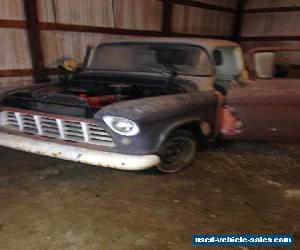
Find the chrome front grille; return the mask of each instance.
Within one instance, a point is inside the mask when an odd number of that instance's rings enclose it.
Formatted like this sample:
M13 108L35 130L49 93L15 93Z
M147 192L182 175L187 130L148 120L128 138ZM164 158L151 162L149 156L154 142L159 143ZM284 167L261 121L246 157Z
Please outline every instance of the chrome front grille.
M20 119L22 122L22 126L20 126L24 129L23 130L25 133L36 134L38 133L38 130L35 123L35 118L33 116L22 114L24 115L20 115Z
M64 121L63 123L64 131L64 135L66 140L79 141L85 140L84 139L83 127L86 132L86 125L85 123L77 122ZM87 133L86 137L89 138L89 136Z
M55 138L61 138L59 131L58 124L57 120L53 118L43 117L35 116L35 123L39 129L40 130L40 134L48 137Z
M7 111L2 111L0 114L0 126L5 128L14 130L30 134L53 138L57 139L61 139L66 141L79 142L110 147L113 147L114 145L113 141L110 135L102 128L95 124L81 121L73 121L56 118L47 117L38 115L33 115L19 112Z

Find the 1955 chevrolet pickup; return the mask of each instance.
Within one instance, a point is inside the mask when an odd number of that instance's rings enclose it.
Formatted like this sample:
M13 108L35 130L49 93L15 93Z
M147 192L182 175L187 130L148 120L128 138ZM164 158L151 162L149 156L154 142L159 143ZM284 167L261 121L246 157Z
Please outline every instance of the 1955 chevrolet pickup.
M139 170L156 167L165 172L176 172L189 165L196 154L198 141L209 141L220 137L239 140L268 140L299 141L300 137L300 81L292 78L297 78L297 63L286 64L286 58L291 49L277 48L262 48L251 51L247 58L248 72L245 67L243 55L240 46L232 41L200 39L166 38L148 38L142 39L101 44L87 56L84 65L73 73L63 75L59 82L48 84L38 84L25 88L2 91L0 102L0 145L33 153L101 166L127 170Z

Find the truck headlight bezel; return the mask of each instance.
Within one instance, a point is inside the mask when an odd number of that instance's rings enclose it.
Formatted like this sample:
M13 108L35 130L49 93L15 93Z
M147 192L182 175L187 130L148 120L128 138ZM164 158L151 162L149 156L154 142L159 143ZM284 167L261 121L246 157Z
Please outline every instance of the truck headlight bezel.
M113 116L105 115L107 116L103 116L103 118L104 122L108 125L110 129L114 131L115 133L126 136L134 136L138 134L139 134L140 130L139 126L133 121L129 119L121 117Z

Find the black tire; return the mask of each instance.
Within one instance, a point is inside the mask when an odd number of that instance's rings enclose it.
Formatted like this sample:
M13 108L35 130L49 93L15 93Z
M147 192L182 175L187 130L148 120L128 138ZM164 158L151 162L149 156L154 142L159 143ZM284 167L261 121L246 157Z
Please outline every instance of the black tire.
M197 152L197 142L194 134L189 131L185 130L176 130L170 134L170 135L165 141L162 146L160 150L159 155L161 159L161 164L157 167L160 171L165 172L177 172L185 168L191 163L195 156Z

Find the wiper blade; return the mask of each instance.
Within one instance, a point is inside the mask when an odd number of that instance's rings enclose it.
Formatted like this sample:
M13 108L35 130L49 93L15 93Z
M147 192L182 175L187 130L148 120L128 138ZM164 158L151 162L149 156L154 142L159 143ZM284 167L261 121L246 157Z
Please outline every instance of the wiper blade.
M172 75L172 72L167 71L162 69L159 69L151 67L146 67L144 68L151 72L160 73L166 74L170 76Z
M148 66L146 67L138 67L142 70L147 70L149 72L160 73L165 74L171 77L177 76L178 75L177 72L177 68L175 66L168 64L163 64L163 66L167 68L167 70L161 69L156 68Z
M178 70L174 65L167 63L162 65L164 66L168 69L169 69L172 74L171 75L172 77L176 77L178 75L177 70Z

